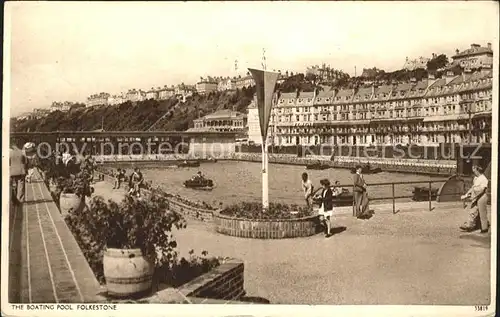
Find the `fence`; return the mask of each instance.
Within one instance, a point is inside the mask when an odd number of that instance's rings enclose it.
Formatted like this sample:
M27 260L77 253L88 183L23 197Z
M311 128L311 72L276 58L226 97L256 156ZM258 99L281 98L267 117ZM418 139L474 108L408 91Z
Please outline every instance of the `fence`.
M370 198L369 201L373 201L392 200L392 211L394 215L396 212L396 199L413 198L417 195L416 194L410 195L396 195L396 185L423 184L427 184L426 191L427 189L426 199L428 202L429 211L432 211L432 204L433 198L437 199L438 192L440 196L446 196L457 195L457 193L439 193L439 189L436 190L432 188L432 184L440 183L444 183L449 179L436 179L438 180L422 181L415 181L397 182L375 183L369 184L370 187L377 186L391 186L391 196L379 197ZM353 216L357 215L356 214L356 203L353 195L352 209L353 207ZM354 195L354 186L351 184L347 185L339 185L340 187L347 188L351 187ZM465 192L465 188L464 188L460 194L462 194Z

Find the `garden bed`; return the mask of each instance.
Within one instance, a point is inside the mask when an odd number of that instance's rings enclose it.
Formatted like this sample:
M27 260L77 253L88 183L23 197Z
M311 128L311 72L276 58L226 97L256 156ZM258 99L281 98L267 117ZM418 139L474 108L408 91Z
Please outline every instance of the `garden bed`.
M308 209L294 205L275 204L271 203L268 210L263 211L260 203L241 203L239 204L230 206L224 209L219 213L214 215L214 220L216 231L223 234L238 237L264 239L274 239L293 238L311 236L318 232L319 221L317 216Z

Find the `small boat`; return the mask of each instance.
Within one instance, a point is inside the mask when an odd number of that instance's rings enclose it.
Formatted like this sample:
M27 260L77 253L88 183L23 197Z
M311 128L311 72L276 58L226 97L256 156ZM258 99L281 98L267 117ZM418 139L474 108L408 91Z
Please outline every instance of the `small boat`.
M198 161L185 161L183 162L179 163L178 162L177 167L198 167L200 166L200 162Z
M204 160L203 159L203 163L216 163L217 161L218 160L211 157L208 158Z
M335 207L350 206L354 205L353 204L353 194L347 189L343 189L342 193L333 197L333 203ZM314 198L313 196L313 203L317 205L319 205L321 201L321 189Z
M362 174L375 174L383 172L381 168L371 168L371 166L370 165L366 165L362 167ZM356 172L356 168L351 168L351 174L355 174Z
M424 186L415 186L413 191L413 195L412 200L415 201L428 201L429 199L429 188ZM436 200L437 196L438 190L437 188L431 188L431 199L432 201Z
M184 186L188 188L199 189L213 189L214 185L213 181L209 179L205 179L204 178L200 179L193 179L187 180L184 182Z
M322 170L329 169L330 167L329 165L323 164L319 162L317 163L307 164L306 167L306 169L317 170Z

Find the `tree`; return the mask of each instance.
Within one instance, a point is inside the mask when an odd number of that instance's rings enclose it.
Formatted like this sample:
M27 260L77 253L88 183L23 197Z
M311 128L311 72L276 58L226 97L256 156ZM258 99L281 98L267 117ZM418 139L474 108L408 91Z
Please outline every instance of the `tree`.
M308 73L305 78L306 80L310 82L315 83L317 79L317 76L315 74L309 73Z
M448 63L448 59L446 55L445 54L441 54L432 59L427 62L427 70L430 71L435 71L441 68L444 68Z

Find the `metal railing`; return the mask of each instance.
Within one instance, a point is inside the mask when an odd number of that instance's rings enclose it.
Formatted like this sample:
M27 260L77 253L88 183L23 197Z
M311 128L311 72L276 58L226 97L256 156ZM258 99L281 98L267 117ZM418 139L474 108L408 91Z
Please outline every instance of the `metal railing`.
M391 196L369 198L369 202L373 201L392 200L392 210L393 214L396 214L396 199L412 198L415 197L415 194L409 195L396 196L396 185L423 184L428 184L428 197L427 195L429 211L432 211L432 203L434 196L437 200L438 196L438 192L433 193L433 189L432 184L438 183L443 184L449 179L434 179L436 180L424 181L413 181L395 182L375 183L367 184L368 188L376 186L391 186ZM353 195L352 209L353 207L353 216L357 215L356 214L356 202ZM348 185L339 185L339 187L346 188L352 188L354 196L354 185L350 184ZM440 196L454 196L458 193L440 193L439 197ZM461 194L465 193L465 188L463 188ZM439 188L436 190L439 191Z

